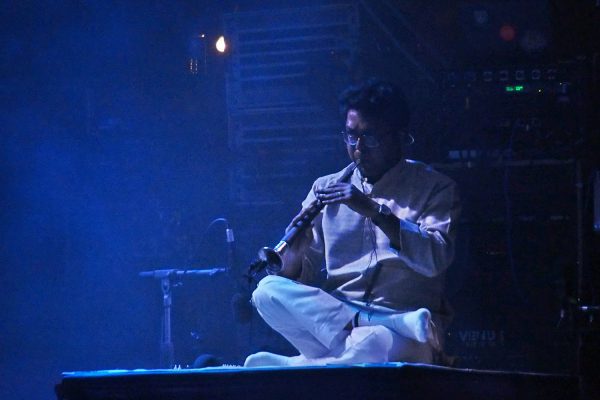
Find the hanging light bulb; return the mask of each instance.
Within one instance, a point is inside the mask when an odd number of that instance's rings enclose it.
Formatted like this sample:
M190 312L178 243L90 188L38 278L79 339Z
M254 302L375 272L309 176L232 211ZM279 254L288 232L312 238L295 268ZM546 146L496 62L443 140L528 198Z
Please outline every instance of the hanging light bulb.
M223 53L225 52L227 47L226 42L224 36L220 36L216 42L215 46L218 52Z

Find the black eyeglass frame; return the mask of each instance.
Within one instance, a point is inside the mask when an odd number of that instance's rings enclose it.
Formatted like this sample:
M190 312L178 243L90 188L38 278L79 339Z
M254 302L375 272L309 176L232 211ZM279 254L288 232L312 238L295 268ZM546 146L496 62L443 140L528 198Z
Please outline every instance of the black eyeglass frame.
M342 130L341 132L344 141L347 145L351 146L355 146L358 144L358 140L362 138L364 139L364 145L369 148L375 148L379 147L381 143L379 139L375 136L371 135L367 132L363 132L358 134L348 132L347 130Z

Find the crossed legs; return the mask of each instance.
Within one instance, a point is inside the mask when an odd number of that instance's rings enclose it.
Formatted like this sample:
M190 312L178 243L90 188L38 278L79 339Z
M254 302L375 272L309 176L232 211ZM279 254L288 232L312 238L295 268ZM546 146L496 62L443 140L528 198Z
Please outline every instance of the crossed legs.
M297 357L286 357L264 352L253 354L246 359L245 366L254 366L348 364L353 363L399 361L416 362L431 362L431 348L427 341L427 329L430 318L429 311L421 309L414 312L386 315L375 314L365 317L362 313L356 318L358 309L333 297L324 291L278 276L267 276L261 280L253 295L253 302L259 313L266 323L281 334L301 353ZM359 326L352 328L351 321L357 319Z

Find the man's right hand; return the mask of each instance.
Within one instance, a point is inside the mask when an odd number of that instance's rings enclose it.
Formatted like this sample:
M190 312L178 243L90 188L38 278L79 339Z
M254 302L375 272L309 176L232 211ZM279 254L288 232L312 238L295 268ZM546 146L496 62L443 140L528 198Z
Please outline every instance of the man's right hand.
M301 271L303 258L306 251L309 247L313 240L313 236L312 229L313 225L312 224L307 227L295 237L293 242L290 246L284 253L282 257L283 263L283 267L279 274L280 275L292 279L297 279ZM290 230L301 217L303 213L302 214L302 209L292 220L286 229L286 233Z

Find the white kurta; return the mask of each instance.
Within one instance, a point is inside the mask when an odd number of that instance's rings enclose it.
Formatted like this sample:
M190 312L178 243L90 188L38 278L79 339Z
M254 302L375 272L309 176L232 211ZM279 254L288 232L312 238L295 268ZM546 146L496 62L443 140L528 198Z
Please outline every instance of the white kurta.
M406 311L424 307L436 314L444 313L443 297L444 272L452 261L454 250L455 223L460 211L460 206L456 184L450 179L423 163L406 160L392 168L373 185L365 182L357 169L351 177L351 183L378 202L387 205L400 221L400 237L401 249L392 248L388 237L369 219L355 212L344 205L331 205L324 208L320 216L315 219L313 232L315 239L304 263L300 281L309 284L318 284L319 269L324 265L327 273L325 282L321 282L322 287L336 297L361 305L367 302L377 308L399 311ZM339 179L344 171L317 179L303 204L306 208L315 198L314 189L325 186ZM371 269L380 261L382 265L369 299L362 299L371 278Z

